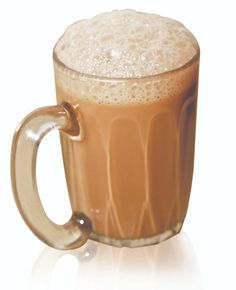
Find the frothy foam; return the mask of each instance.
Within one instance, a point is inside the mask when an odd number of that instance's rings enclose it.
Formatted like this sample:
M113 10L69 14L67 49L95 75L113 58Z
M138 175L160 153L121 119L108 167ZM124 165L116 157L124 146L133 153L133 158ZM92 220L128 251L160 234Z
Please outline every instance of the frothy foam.
M171 19L157 15L137 12L130 10L116 10L111 12L100 14L91 19L80 21L70 26L59 41L56 47L56 52L60 60L69 67L80 72L93 75L107 77L138 77L156 74L166 71L172 70L181 66L190 60L196 52L196 41L191 33L180 23Z
M158 74L178 68L182 66L192 59L198 50L198 45L196 40L192 34L180 23L172 19L157 15L138 12L131 10L117 10L100 14L91 19L79 21L68 28L55 46L55 52L59 60L69 68L81 73L98 77L117 78L136 78ZM66 80L66 85L61 78L64 89L70 90L80 96L96 102L117 104L128 103L141 103L151 101L155 99L162 98L166 93L170 94L171 87L164 89L167 86L166 79L161 86L159 79L154 82L137 81L130 84L125 83L95 82L91 87L91 78L88 82L85 75L79 80L75 81L75 77ZM186 76L181 75L181 83ZM58 73L56 70L56 76L58 79ZM176 86L179 80L176 80Z

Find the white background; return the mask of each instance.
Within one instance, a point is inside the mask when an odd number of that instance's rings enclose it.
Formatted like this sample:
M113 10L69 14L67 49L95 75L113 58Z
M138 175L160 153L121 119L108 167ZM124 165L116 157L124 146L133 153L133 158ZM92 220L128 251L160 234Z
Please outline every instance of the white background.
M236 214L236 152L236 92L235 88L236 78L236 49L235 32L236 22L234 1L198 1L184 0L102 1L79 0L53 1L8 0L0 2L0 91L1 95L0 128L0 260L0 289L110 289L183 289L236 289L235 273L236 263L236 236L235 232ZM90 17L101 12L111 10L116 8L129 8L164 15L180 20L194 33L200 44L201 50L201 59L195 167L190 205L182 234L160 245L133 250L125 249L118 249L90 242L84 247L69 254L49 249L31 233L22 220L15 205L11 190L9 169L11 140L15 127L26 114L38 107L55 104L55 98L52 59L52 50L55 42L67 26L79 19ZM38 179L42 200L49 215L55 222L64 223L70 215L57 132L47 135L40 148L38 166Z

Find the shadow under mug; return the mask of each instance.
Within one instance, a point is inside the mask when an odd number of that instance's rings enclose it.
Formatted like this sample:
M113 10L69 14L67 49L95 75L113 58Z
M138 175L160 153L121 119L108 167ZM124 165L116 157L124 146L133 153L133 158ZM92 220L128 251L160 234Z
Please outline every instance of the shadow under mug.
M88 241L85 245L78 249L66 251L61 251L46 247L35 262L30 277L30 290L49 289L64 289L66 284L70 290L75 289L85 290L99 289L108 290L123 289L138 289L186 290L199 290L203 289L201 276L197 257L190 239L184 232L167 241L158 246L141 247L133 249L112 247L91 241Z
M116 246L136 247L158 243L176 234L181 230L187 210L192 181L194 153L199 57L199 50L189 62L177 69L156 75L137 78L104 78L83 74L73 70L62 63L54 51L53 57L58 105L38 109L27 116L18 127L13 140L11 162L12 185L16 202L23 219L36 236L51 247L62 249L72 249L83 245L88 238ZM72 211L72 218L65 225L57 225L47 217L39 197L36 178L36 165L37 151L41 140L52 129L59 129L66 178Z

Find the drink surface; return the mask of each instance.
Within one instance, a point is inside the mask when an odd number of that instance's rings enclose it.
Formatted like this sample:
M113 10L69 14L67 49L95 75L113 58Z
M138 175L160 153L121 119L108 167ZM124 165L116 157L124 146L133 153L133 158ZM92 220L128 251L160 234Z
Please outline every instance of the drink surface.
M70 26L65 32L63 36L57 44L56 51L63 63L74 70L84 73L98 76L109 77L137 77L153 75L172 70L182 66L190 60L196 52L197 43L192 34L180 23L172 19L153 14L142 13L129 10L116 10L111 12L100 14L91 19L80 21Z
M196 40L192 34L179 22L175 20L157 15L138 12L131 10L117 10L105 13L98 15L91 19L80 21L70 26L59 40L55 47L55 54L58 60L68 68L80 73L95 77L118 78L137 78L151 76L176 69L181 67L190 61L197 53L199 48ZM138 86L134 80L132 83L119 84L118 90L116 84L110 84L109 80L101 85L98 81L93 83L92 87L89 79L89 85L86 86L86 75L83 75L83 82L80 86L80 98L100 103L121 104L127 104L142 103L156 100L171 95L171 91L178 90L179 80L170 84L164 81L160 83L140 81ZM75 88L72 94L76 94L78 89L72 79L70 86L72 91ZM62 85L66 87L65 81L61 80ZM72 70L68 72L72 75Z

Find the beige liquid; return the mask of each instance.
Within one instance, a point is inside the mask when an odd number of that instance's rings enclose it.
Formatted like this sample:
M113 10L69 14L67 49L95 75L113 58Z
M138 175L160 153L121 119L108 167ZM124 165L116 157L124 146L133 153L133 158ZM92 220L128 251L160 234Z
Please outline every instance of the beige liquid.
M170 97L147 103L123 105L99 104L86 100L80 100L78 96L68 95L57 81L57 93L58 103L66 101L79 106L84 120L85 140L81 142L72 141L62 133L61 138L67 183L73 210L77 213L83 213L91 220L94 232L99 235L120 239L141 238L154 236L183 223L188 205L193 169L195 128L197 93L198 61L196 61L182 72L178 72L185 81L183 87ZM171 73L168 78L174 78Z
M188 206L193 170L199 55L199 49L196 39L182 24L174 20L157 15L136 12L131 10L118 10L101 14L91 19L80 21L70 26L56 44L54 52L54 65L58 103L67 102L79 107L83 118L85 138L82 142L69 139L68 135L61 134L62 151L68 188L73 212L78 215L84 214L91 220L93 231L91 238L117 245L127 245L131 246L148 244L160 241L178 232L182 226ZM122 244L110 239L123 240ZM140 238L138 243L132 242Z

